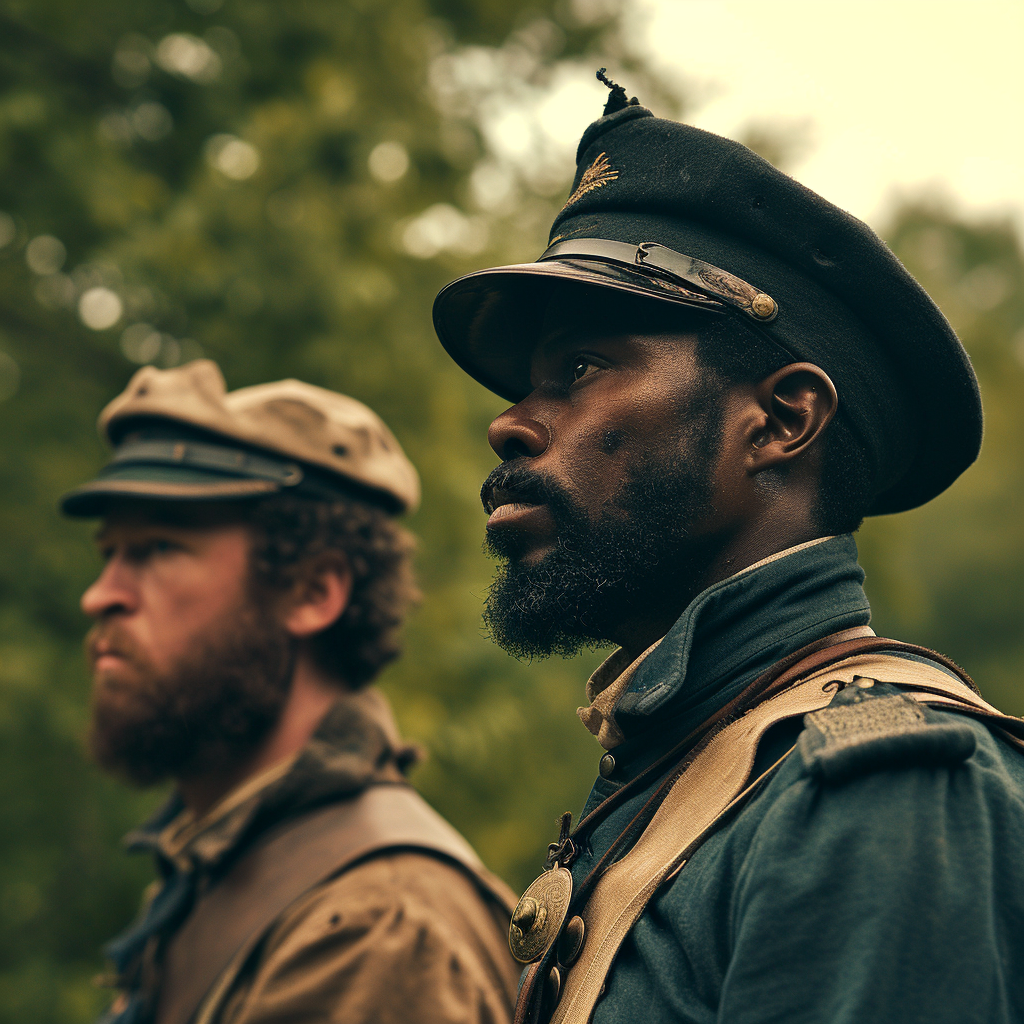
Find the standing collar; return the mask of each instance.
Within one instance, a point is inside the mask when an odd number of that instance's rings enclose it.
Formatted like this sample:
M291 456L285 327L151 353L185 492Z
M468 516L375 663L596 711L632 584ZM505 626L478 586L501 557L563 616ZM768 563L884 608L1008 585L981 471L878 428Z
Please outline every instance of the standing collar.
M858 563L856 544L851 534L818 539L778 552L707 588L689 604L665 637L627 667L621 650L614 653L593 675L587 689L592 704L579 715L604 746L614 746L650 729L655 722L670 716L674 723L673 731L688 731L734 697L753 678L790 653L829 634L870 622L870 608L862 587L864 573Z
M578 708L577 713L582 722L606 749L612 749L623 742L624 737L614 717L616 704L642 663L661 642L660 639L631 662L624 648L620 648L608 657L591 676L586 687L586 695L591 704L587 707Z

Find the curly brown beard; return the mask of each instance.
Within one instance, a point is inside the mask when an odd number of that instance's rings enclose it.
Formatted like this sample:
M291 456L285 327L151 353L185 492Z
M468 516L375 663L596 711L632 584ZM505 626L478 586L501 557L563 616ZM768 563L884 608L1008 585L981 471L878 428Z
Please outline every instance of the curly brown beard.
M95 673L88 744L98 765L142 788L172 778L194 777L229 766L254 751L279 718L289 691L294 664L294 640L252 597L242 607L212 623L170 671L158 673L128 633L114 620L100 621L87 636L86 645L92 664L96 642L102 637L131 665L128 673Z

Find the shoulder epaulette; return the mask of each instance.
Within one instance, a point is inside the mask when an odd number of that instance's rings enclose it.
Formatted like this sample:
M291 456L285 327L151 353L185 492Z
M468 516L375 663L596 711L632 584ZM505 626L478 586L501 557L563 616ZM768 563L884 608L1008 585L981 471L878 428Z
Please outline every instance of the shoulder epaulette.
M974 753L977 737L968 722L950 715L936 712L901 693L897 687L858 678L853 684L842 689L827 708L807 714L797 746L806 770L826 782L835 783L875 770L911 766L951 766L963 762Z

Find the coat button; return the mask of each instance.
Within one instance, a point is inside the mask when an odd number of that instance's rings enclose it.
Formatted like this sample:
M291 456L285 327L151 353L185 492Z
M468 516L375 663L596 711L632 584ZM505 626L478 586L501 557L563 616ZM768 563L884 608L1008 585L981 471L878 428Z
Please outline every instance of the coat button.
M558 951L558 958L561 964L567 968L572 966L576 961L582 949L585 931L585 925L583 919L579 916L574 916L567 923L559 940Z
M562 982L561 975L557 967L552 967L546 980L545 991L546 1002L550 1005L556 1004L560 994Z
M607 753L600 759L599 766L599 773L601 777L607 779L612 775L616 767L616 762L614 757L611 753Z

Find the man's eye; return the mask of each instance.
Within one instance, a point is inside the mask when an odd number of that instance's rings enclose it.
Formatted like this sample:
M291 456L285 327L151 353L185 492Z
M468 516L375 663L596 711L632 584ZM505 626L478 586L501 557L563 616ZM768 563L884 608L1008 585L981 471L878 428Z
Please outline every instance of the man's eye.
M574 382L580 380L592 365L586 358L580 357L574 362L572 373Z
M137 545L133 545L126 551L126 555L129 560L137 563L141 563L155 556L163 555L174 551L178 547L173 542L162 539L154 539Z

